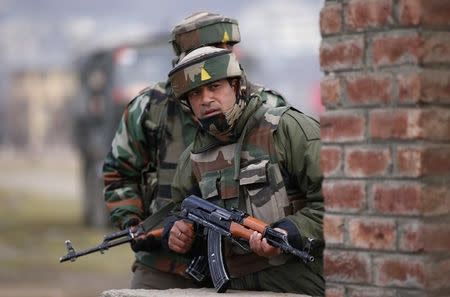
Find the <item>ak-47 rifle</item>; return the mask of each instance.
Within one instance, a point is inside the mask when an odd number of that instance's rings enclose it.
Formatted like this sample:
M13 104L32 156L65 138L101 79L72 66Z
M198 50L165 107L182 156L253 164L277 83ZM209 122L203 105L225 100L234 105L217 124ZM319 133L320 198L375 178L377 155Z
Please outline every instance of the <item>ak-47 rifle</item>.
M143 235L146 238L152 236L156 238L161 238L163 232L163 228L154 229L158 224L162 222L165 217L173 207L173 203L171 202L149 217L140 224L136 226L127 228L121 231L115 232L111 234L105 235L103 241L98 245L94 247L83 250L79 252L75 251L70 240L65 241L67 252L65 256L60 257L59 261L60 263L68 261L74 262L79 257L87 255L96 252L103 253L110 248L130 242Z
M222 248L222 236L231 240L231 241L248 250L244 245L250 238L254 231L261 233L268 243L276 247L280 248L283 252L292 254L298 257L306 263L314 261L314 257L310 254L312 246L316 245L315 240L308 239L309 244L306 245L303 250L299 250L290 245L287 238L287 235L272 228L268 224L237 209L227 210L197 196L191 195L183 200L179 217L182 219L188 219L204 227L207 233L207 255L210 275L217 292L220 293L224 292L228 289L229 277L224 260ZM194 268L203 266L201 262L205 259L198 256L191 264L187 272L195 278L198 273Z

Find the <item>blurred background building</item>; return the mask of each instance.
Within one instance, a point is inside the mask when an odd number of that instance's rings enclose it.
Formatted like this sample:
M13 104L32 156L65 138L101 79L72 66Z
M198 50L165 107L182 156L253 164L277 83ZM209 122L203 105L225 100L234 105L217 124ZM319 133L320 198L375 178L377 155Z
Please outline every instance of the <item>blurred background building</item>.
M318 63L318 48L320 39L318 19L321 1L294 0L270 1L199 1L191 2L137 0L130 3L118 0L87 1L27 0L17 1L1 0L0 5L0 62L2 66L0 72L0 107L2 115L8 112L10 116L1 116L0 144L23 148L41 148L50 144L48 137L53 137L52 145L67 141L68 134L59 132L57 136L51 136L48 130L60 112L70 112L69 108L63 110L62 105L76 99L76 63L80 58L96 49L116 46L123 42L149 39L154 34L167 34L173 25L189 14L199 10L215 11L238 19L242 35L242 41L239 47L241 54L247 62L247 71L252 80L271 87L286 96L291 103L307 113L317 116L321 109L316 102L318 95L316 91L320 74ZM60 123L59 129L71 129L69 124ZM35 133L29 133L30 125L36 129Z

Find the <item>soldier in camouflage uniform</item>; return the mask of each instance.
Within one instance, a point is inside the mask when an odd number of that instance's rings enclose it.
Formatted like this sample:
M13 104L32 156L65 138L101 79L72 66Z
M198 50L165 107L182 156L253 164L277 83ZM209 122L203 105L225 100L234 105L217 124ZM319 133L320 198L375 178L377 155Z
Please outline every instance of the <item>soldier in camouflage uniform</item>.
M192 142L197 126L188 108L177 103L168 82L160 82L140 93L126 108L112 143L111 149L104 162L103 173L105 188L105 200L113 223L121 229L138 224L157 211L171 199L170 188L178 159L185 148ZM185 275L185 270L190 261L189 257L183 257L159 248L157 243L150 238L146 241L137 241L131 244L137 258L132 267L134 273L131 287L153 289L182 288L195 286ZM216 46L230 48L241 40L236 20L216 14L202 12L190 16L173 29L171 42L177 56L181 56L198 47L210 44ZM247 87L249 91L259 94L267 104L284 105L284 99L276 93L258 86L248 83Z
M317 121L290 107L272 107L264 105L258 93L245 93L242 86L245 79L235 55L229 50L210 47L204 47L193 51L182 59L169 75L175 96L189 107L201 127L196 134L193 142L181 156L172 187L172 197L178 206L187 195L194 194L228 209L239 208L253 216L287 232L290 243L299 249L307 248L312 239L323 243L323 197L321 191L322 176L319 165L320 143L320 129ZM272 246L255 231L249 241L252 252L246 252L240 248L227 243L225 247L226 261L231 278L231 288L238 289L302 293L315 296L324 294L324 280L322 274L322 247L313 248L316 261L307 264L291 255L281 253L279 249ZM192 223L169 216L165 222L163 242L169 249L182 254L190 251L196 236Z

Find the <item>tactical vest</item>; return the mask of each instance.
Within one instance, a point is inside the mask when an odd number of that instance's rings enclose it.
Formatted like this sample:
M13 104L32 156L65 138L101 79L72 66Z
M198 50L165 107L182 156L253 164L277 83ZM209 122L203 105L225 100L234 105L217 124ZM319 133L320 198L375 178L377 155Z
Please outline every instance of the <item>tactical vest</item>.
M193 140L197 127L193 120L190 110L186 107L177 103L168 84L159 83L152 88L146 89L141 93L147 93L150 100L146 107L145 119L143 124L147 133L147 143L152 144L148 149L150 150L150 159L147 165L142 172L142 189L144 200L144 207L148 215L153 213L161 208L167 201L171 199L171 186L176 169L179 157L185 149ZM284 98L279 94L271 90L267 90L260 86L248 83L249 88L251 93L260 96L264 103L273 107L285 105Z
M254 115L250 117L238 142L218 147L199 153L191 153L192 166L194 175L197 180L204 199L212 200L227 208L243 206L249 214L269 223L273 223L289 214L289 201L275 151L273 134L277 127L281 116L287 109L286 107L276 108L261 106Z
M229 209L236 207L244 210L251 215L268 223L273 223L293 213L301 205L298 193L291 191L295 195L288 195L275 150L273 134L277 128L281 115L289 109L285 107L273 108L263 105L249 119L238 142L231 144L210 149L203 152L191 153L191 162L194 175L198 182L203 198ZM232 277L237 277L261 270L275 264L271 263L266 259L251 253L246 254L230 247L227 253L227 264Z

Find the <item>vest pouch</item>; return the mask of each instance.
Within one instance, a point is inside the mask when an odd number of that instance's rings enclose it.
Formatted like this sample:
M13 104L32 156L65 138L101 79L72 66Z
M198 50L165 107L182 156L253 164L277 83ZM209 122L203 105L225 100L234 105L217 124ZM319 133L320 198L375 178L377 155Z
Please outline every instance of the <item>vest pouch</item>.
M240 177L239 184L244 188L246 195L251 198L252 203L257 207L259 207L265 204L270 200L270 196L265 195L261 195L267 187L267 180L266 167L269 161L268 159L262 160L252 161L252 163L247 165L243 165L240 171Z
M243 164L240 173L240 185L246 197L246 203L247 211L253 216L270 224L279 220L285 216L284 207L288 205L286 192L281 193L277 193L278 184L275 172L277 167L275 169L268 159L260 159L258 160L254 160L249 164Z
M225 208L230 209L234 207L238 208L238 192L238 186L236 182L231 178L226 178L232 176L232 168L223 170L206 172L203 177L199 182L200 190L202 194L202 198L208 200L213 203Z
M272 200L276 201L277 207L277 216L272 223L277 221L291 214L287 212L291 205L287 192L282 174L278 163L269 163L267 166L267 176L270 181L270 185L272 193Z

